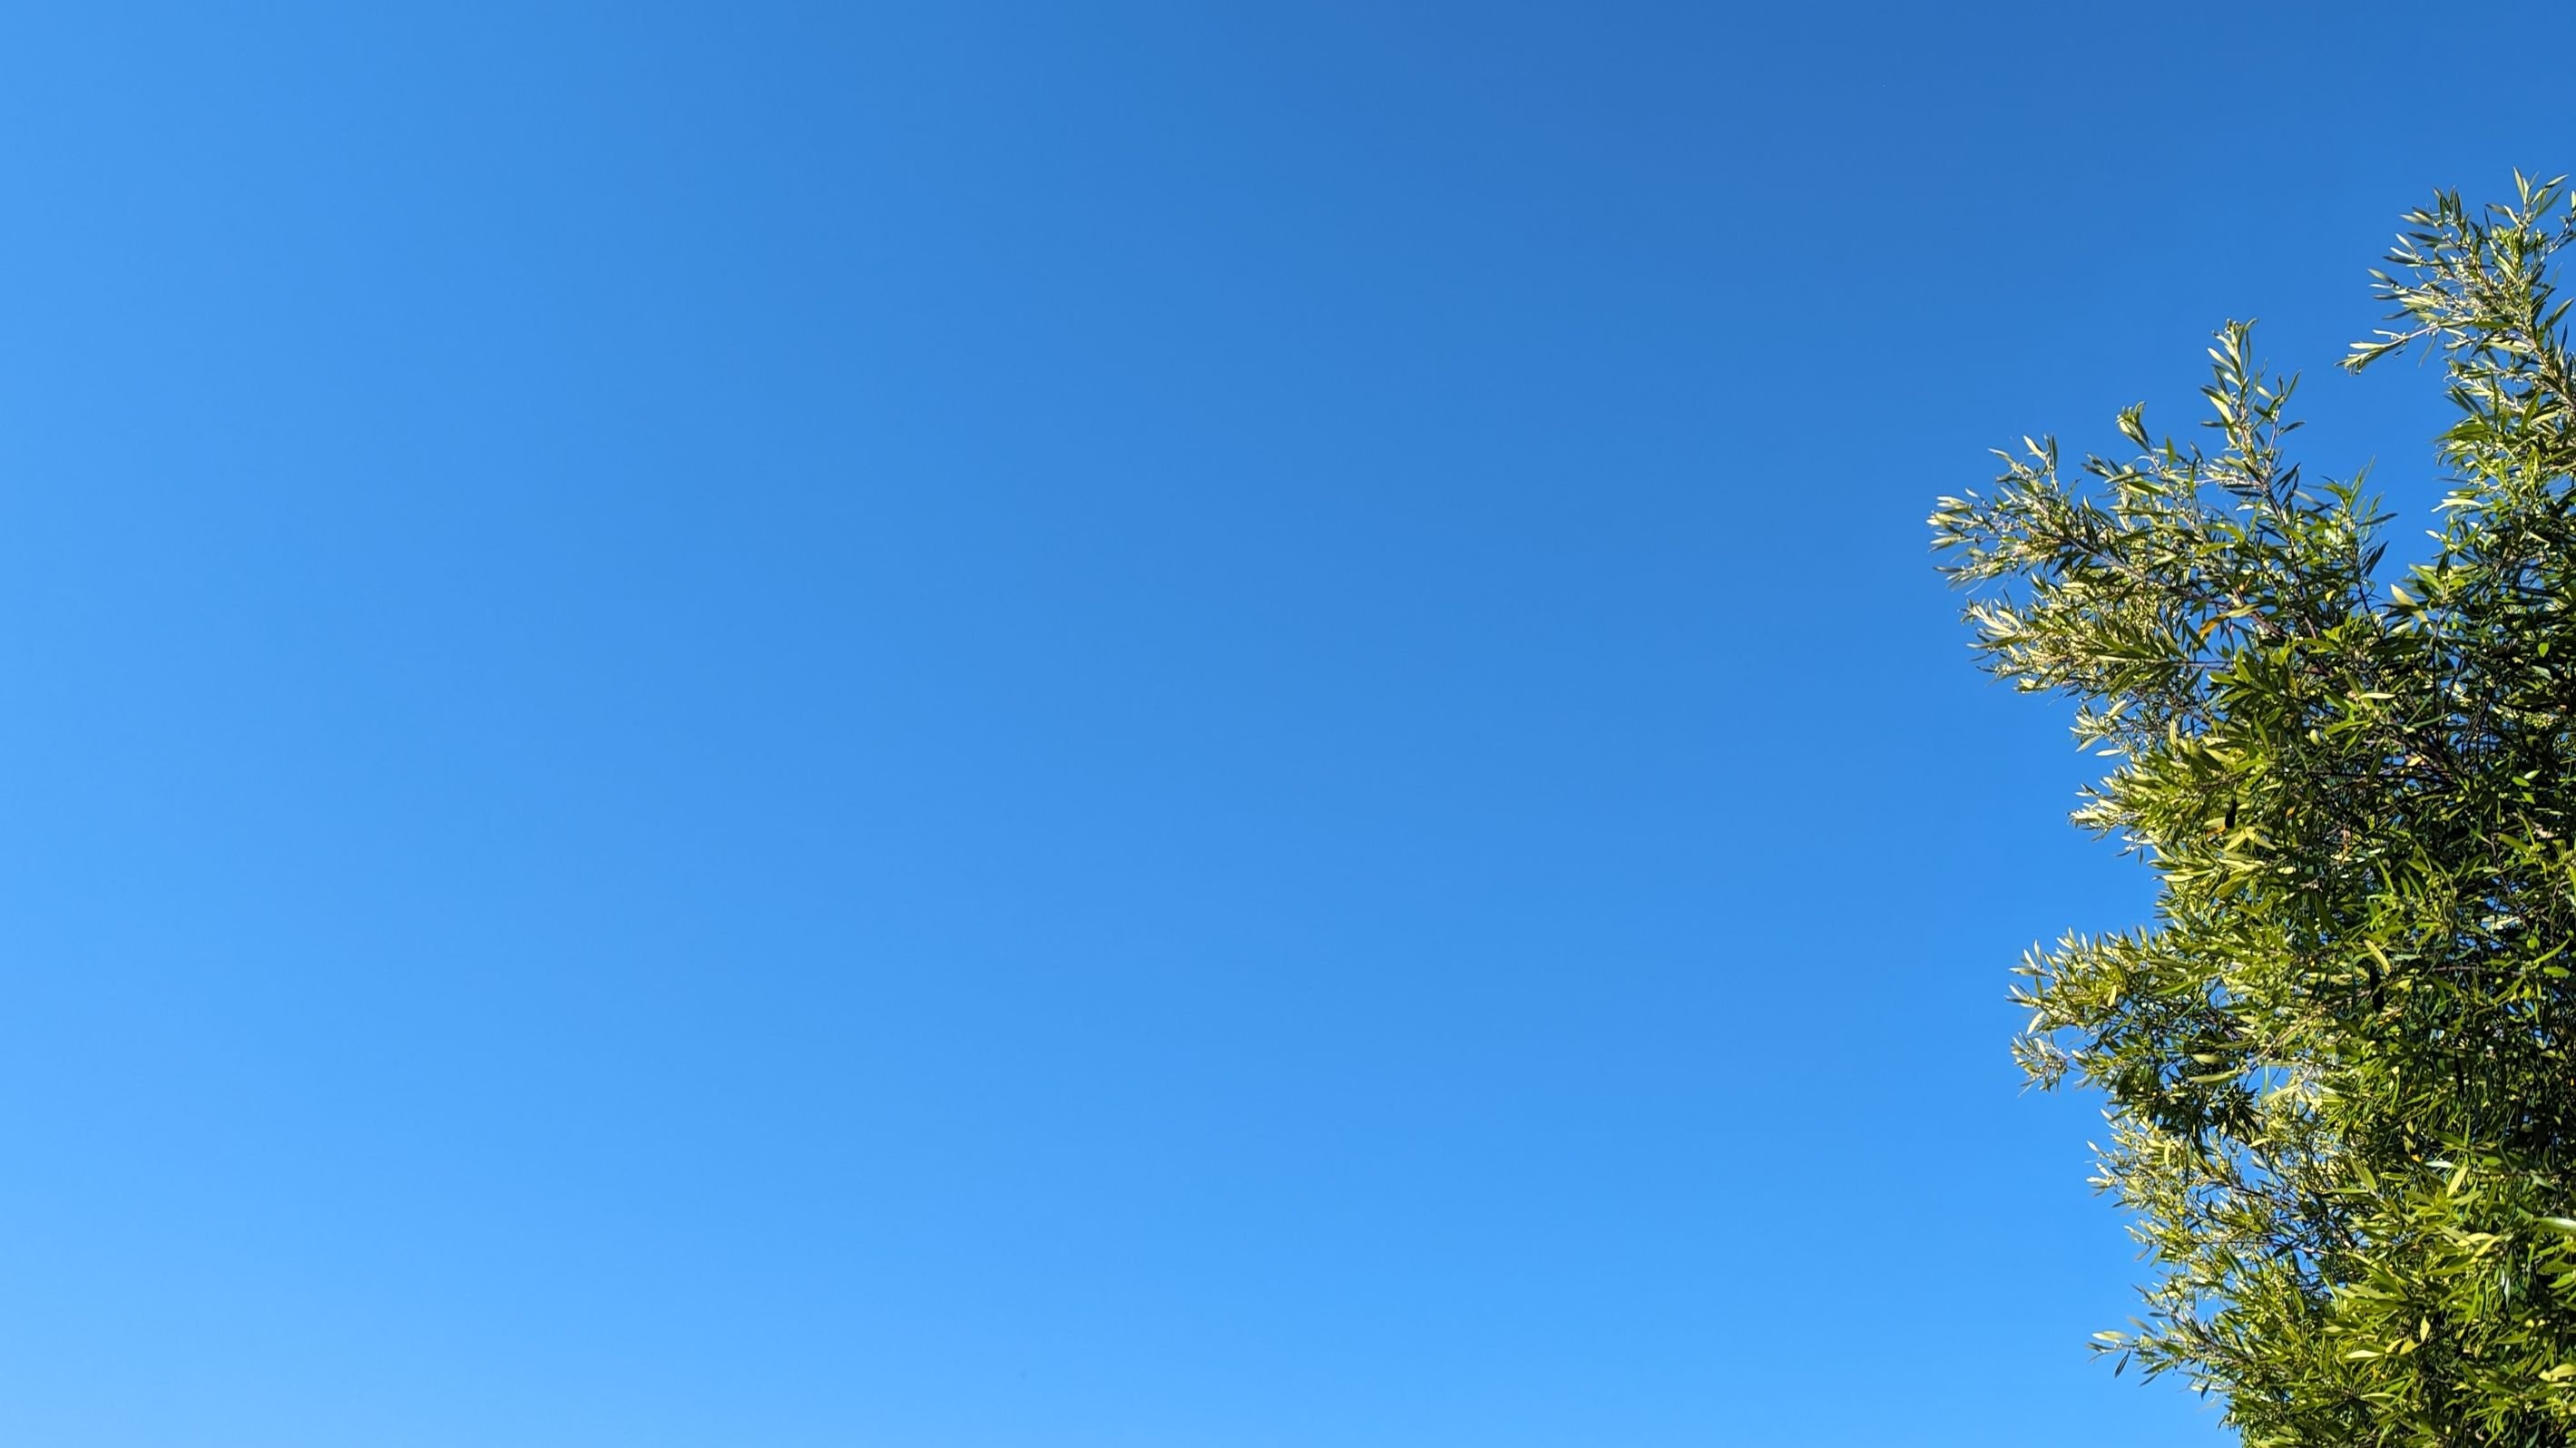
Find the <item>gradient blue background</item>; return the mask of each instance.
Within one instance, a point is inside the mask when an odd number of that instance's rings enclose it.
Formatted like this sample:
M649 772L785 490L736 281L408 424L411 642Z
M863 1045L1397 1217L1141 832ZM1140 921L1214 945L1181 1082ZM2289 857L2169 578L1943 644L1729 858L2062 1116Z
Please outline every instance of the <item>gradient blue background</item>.
M2146 882L2062 823L2082 768L2057 707L2013 698L1972 672L1921 518L2025 430L2103 446L2121 404L2186 425L2211 325L2259 313L2268 356L2309 373L2309 462L2336 474L2374 456L2413 530L2430 495L2431 375L2329 371L2375 316L2363 271L2426 191L2576 163L2559 83L2576 24L2555 4L2438 19L2424 6L1529 7L1525 6L18 7L0 26L0 1441L74 1445L1170 1445L2162 1445L2218 1442L2215 1416L2176 1387L2113 1380L2082 1344L2129 1313L2130 1246L2084 1183L2092 1106L2015 1094L2006 968L2032 938L2137 918Z

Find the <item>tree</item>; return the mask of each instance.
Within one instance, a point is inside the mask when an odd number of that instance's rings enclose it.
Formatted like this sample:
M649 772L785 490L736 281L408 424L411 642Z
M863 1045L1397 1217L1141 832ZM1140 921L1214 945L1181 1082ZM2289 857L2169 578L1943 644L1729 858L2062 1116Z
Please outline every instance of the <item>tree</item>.
M2256 368L2244 324L2217 333L2209 448L2151 436L2138 407L2117 418L2134 456L2062 470L2056 441L2028 441L1988 492L1941 500L1931 520L1988 669L2024 690L2072 697L2078 736L2113 761L2074 817L2149 863L2160 885L2152 924L2033 950L2013 997L2031 1013L2015 1056L2041 1087L2076 1081L2104 1092L2113 1129L2095 1180L2131 1211L2150 1274L2135 1331L2100 1334L2104 1352L2218 1394L2249 1445L2576 1445L2576 548L2576 364L2551 278L2576 224L2566 183L2517 179L2511 204L2471 209L2451 192L2411 215L2377 287L2396 322L2345 360L2354 369L2422 347L2441 359L2456 417L2437 445L2453 486L2432 558L2390 577L2376 533L2388 519L2358 480L2306 482L2284 454L2293 384Z

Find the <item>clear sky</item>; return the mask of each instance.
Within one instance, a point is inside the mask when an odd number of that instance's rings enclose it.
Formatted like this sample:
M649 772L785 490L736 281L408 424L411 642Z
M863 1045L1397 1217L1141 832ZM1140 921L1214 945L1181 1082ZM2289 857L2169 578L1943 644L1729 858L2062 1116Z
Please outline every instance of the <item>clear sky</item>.
M2084 1183L2092 1106L2016 1094L2007 967L2033 938L2138 918L2146 882L2062 822L2082 768L2057 709L1975 675L1921 520L2024 431L2103 446L2124 403L2184 426L2212 325L2253 313L2267 356L2308 373L2310 466L2378 477L2423 522L2435 377L2329 370L2374 317L2364 270L2428 190L2576 165L2563 81L2576 21L2565 6L974 5L23 6L0 41L0 1441L36 1445L1590 1448L2217 1443L2214 1417L2178 1388L2111 1379L2082 1344L2129 1313L2130 1245Z

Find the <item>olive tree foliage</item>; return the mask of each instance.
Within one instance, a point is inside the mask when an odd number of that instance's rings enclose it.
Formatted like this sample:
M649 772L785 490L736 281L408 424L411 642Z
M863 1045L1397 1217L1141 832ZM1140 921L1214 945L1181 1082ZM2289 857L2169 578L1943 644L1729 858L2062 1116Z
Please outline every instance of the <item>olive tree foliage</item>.
M2151 924L2032 951L2014 997L2030 1014L2015 1054L2038 1085L2078 1082L2104 1093L2112 1128L2096 1181L2130 1210L2148 1268L2145 1315L2102 1350L2220 1396L2248 1445L2576 1445L2576 548L2576 363L2552 283L2554 260L2576 237L2568 188L2519 178L2512 202L2480 209L2447 192L2411 215L2379 285L2394 325L2353 349L2347 367L2428 351L2457 411L2437 450L2452 485L2428 562L2382 569L2381 512L2359 481L2310 480L2285 456L2292 383L2260 372L2238 323L2217 334L2206 444L2156 437L2135 407L2117 419L2131 454L2064 467L2055 441L2024 442L1990 490L1941 500L1931 522L1988 668L2020 689L2071 697L2078 736L2111 762L2074 817L2151 864L2160 888Z

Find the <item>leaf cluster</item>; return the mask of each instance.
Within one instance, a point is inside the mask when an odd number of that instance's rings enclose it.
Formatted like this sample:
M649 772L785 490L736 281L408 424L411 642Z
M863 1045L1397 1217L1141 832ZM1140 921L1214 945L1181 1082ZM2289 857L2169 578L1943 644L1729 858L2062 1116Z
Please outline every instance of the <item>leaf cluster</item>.
M2411 215L2378 283L2392 326L2353 348L2349 368L2420 349L2438 358L2456 417L2437 445L2452 484L2431 558L2390 579L2382 568L2386 515L2361 478L2309 480L2285 453L2295 381L2263 374L2244 323L2216 334L2201 438L2154 435L2137 407L2117 418L2128 452L2066 466L2054 439L2022 439L1990 489L1941 500L1931 522L1987 668L2021 689L2071 698L2080 740L2109 761L2075 818L2149 863L2160 885L2152 922L2120 933L2069 936L2026 957L2014 997L2030 1014L2015 1054L2035 1083L2098 1088L2112 1122L2096 1180L2132 1211L2151 1274L2135 1330L2101 1335L2106 1353L2219 1394L2249 1445L2564 1445L2576 1442L2576 902L2576 370L2553 266L2576 232L2566 182L2517 179L2512 202L2473 210L2451 192Z

